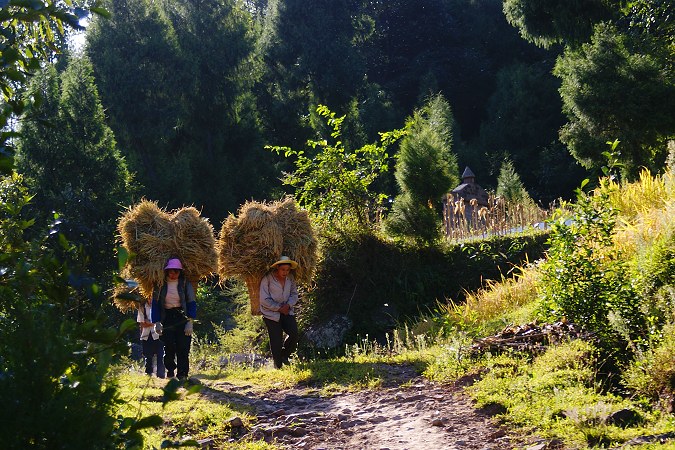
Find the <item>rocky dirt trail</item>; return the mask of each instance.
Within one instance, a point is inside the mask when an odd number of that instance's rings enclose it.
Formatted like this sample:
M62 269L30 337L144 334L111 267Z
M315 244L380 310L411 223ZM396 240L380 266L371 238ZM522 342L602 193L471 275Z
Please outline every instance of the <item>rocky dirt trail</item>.
M258 420L248 429L236 417L231 424L239 428L239 439L252 438L275 442L280 448L297 449L374 449L443 450L464 449L495 450L520 447L515 438L495 424L488 413L477 409L459 386L433 383L419 376L410 366L386 366L387 377L381 388L356 392L346 392L329 397L321 396L318 389L306 387L273 390L261 396L254 393L250 386L236 386L224 382L203 380L202 394L214 399L252 408Z

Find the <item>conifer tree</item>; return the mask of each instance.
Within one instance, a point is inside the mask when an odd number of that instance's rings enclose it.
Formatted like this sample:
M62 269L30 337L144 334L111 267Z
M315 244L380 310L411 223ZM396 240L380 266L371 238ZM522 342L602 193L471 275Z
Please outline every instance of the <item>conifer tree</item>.
M110 253L113 243L115 225L121 206L130 200L131 178L124 159L120 155L112 132L105 122L105 116L94 82L91 64L86 57L71 58L64 72L59 75L53 66L49 66L30 83L28 95L40 94L44 101L33 109L22 125L22 134L17 157L17 169L26 175L28 184L36 195L34 205L44 217L56 211L60 216L61 230L73 243L87 244L97 274L113 268Z
M510 160L505 160L502 164L498 178L496 194L502 197L509 202L520 203L531 201L530 197L522 182L518 173L517 173L513 164Z
M439 94L430 99L422 109L418 110L408 122L409 134L402 140L397 162L395 176L402 195L395 198L390 215L385 225L387 230L394 235L406 236L424 242L431 242L440 236L440 216L438 212L442 196L450 190L458 181L457 177L458 169L456 157L452 151L452 115L450 106L443 96Z

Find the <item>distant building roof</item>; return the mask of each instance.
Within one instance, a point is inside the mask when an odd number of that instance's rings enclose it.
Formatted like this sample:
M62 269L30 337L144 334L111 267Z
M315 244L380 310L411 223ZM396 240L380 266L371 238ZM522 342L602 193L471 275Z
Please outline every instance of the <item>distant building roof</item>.
M480 206L488 206L488 193L479 185L475 181L476 176L467 165L462 175L462 184L461 184L452 190L452 194L458 197L462 197L466 201L476 198Z
M467 166L464 171L461 177L463 181L466 178L473 178L477 177L475 175L468 166Z

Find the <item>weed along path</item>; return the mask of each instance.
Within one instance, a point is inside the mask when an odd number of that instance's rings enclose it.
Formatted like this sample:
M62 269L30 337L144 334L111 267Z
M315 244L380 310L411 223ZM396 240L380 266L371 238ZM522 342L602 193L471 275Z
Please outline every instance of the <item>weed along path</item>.
M264 440L275 443L278 447L292 449L383 449L434 450L472 449L488 450L511 449L515 444L507 434L495 424L487 413L477 410L467 396L456 386L435 384L417 375L412 368L401 366L386 366L387 379L381 388L339 393L328 397L320 395L318 388L296 387L288 389L274 389L261 395L253 392L250 386L236 386L216 380L204 381L202 394L213 400L249 406L258 420L246 426L236 418L232 420L233 427L240 427L235 441L245 439Z

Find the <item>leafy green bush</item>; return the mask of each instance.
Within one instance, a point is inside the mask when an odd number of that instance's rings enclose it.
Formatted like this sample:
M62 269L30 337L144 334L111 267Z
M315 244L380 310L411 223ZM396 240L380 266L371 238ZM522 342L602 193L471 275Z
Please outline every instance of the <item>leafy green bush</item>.
M369 229L386 196L373 190L373 183L388 170L389 155L385 150L403 135L405 131L397 130L380 134L381 138L379 143L365 145L357 149L348 149L342 138L342 126L346 116L338 117L325 106L319 105L317 112L332 130L330 139L312 140L307 141L307 151L277 146L266 146L268 150L294 158L295 170L285 174L283 180L284 184L294 187L296 199L300 205L308 210L323 229L334 231L344 228Z
M551 225L548 257L542 268L541 294L543 298L542 311L548 320L559 320L563 317L598 335L600 347L616 362L629 356L628 347L634 348L644 341L645 319L630 278L626 259L613 245L613 234L616 226L617 212L610 204L606 190L600 189L594 194L585 194L579 188L577 203L572 206L572 218L558 215Z

